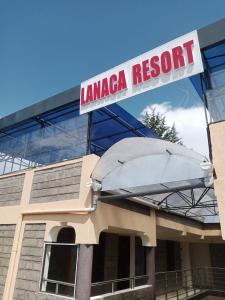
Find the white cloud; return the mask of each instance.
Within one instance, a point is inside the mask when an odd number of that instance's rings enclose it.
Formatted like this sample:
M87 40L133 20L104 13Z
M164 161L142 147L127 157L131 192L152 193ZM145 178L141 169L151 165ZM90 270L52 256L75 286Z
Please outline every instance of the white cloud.
M167 125L171 126L174 124L179 135L182 139L185 146L208 157L208 147L206 127L206 122L205 118L204 107L200 106L195 106L187 108L179 107L173 107L167 102L159 104L153 104L148 106L142 111L141 115L153 109L157 112L159 112L165 116L166 118Z

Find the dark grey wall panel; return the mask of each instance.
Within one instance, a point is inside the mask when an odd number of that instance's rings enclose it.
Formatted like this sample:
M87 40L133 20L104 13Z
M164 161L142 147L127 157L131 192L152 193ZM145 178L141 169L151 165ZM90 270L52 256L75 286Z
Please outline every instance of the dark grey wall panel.
M0 206L4 206L19 205L20 203L22 192L24 181L24 175L19 175L17 176L10 177L4 178L0 178Z
M225 268L225 244L210 244L210 250L211 266L214 267L221 268Z
M81 168L82 164L79 162L68 165L56 167L49 169L42 170L35 172L32 189L30 203L39 203L55 201L65 200L77 198L79 197L80 184Z
M0 225L0 299L2 299L3 294L4 290L7 273L10 259L13 242L15 231L15 229L16 225Z
M38 292L39 288L39 283L40 275L42 264L42 260L43 246L45 230L45 224L27 224L25 227L20 258L19 265L14 293L14 299L36 299L35 292Z
M64 299L66 298L57 296L39 293L39 282L41 274L43 249L44 244L45 224L26 224L25 227L23 239L20 259L13 299L16 300L55 300Z

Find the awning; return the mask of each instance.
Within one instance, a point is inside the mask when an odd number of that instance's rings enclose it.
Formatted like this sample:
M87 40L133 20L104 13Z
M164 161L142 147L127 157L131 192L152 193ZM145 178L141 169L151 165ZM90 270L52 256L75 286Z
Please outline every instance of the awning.
M116 200L124 198L160 209L177 212L188 216L193 217L205 222L218 222L218 215L215 196L212 186L212 173L211 166L205 157L183 146L162 140L138 137L139 138L127 138L115 144L101 157L92 174L92 179L101 183L102 187L102 195L100 199L110 201Z

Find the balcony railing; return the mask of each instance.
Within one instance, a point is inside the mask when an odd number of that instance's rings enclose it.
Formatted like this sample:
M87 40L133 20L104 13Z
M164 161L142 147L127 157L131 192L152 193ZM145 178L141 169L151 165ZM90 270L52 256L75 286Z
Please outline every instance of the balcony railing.
M155 291L157 300L170 300L168 299L181 300L186 299L203 292L225 292L225 268L209 267L201 268L192 269L161 272L156 273L155 278ZM139 276L105 281L92 283L91 288L92 288L91 295L92 296L107 294L113 294L118 291L132 290L138 287L147 285L148 279L147 274L142 276ZM61 295L60 289L70 289L68 296L73 296L75 287L75 284L68 283L49 279L42 279L53 290L47 291L57 295Z
M148 280L148 276L147 275L144 275L140 276L125 278L104 281L92 283L92 290L91 295L94 296L105 294L113 294L116 292L121 290L132 289L139 286L146 285Z
M208 291L225 292L225 268L206 267L200 268L162 272L156 273L155 278L155 291L157 300L171 300L169 299L180 300L185 299L198 294ZM92 296L100 295L105 294L114 294L115 292L129 289L133 289L138 286L142 286L146 285L148 280L148 275L134 277L118 279L92 283Z
M179 300L181 299L185 299L191 296L207 291L214 291L225 292L225 268L206 267L204 268L200 268L185 270L180 270L164 272L160 272L156 273L156 298L160 300L164 300L175 299Z

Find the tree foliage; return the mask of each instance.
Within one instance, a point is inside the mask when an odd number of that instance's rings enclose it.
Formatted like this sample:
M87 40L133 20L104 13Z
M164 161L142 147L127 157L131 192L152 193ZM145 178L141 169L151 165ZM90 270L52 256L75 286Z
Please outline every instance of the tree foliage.
M179 144L183 144L182 139L178 136L178 132L176 130L175 125L174 123L171 127L166 124L166 119L164 115L160 113L155 111L153 108L150 112L146 112L142 117L142 122L145 126L149 128L157 135L161 138L168 141Z

